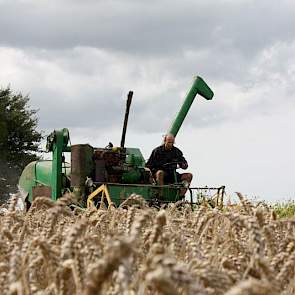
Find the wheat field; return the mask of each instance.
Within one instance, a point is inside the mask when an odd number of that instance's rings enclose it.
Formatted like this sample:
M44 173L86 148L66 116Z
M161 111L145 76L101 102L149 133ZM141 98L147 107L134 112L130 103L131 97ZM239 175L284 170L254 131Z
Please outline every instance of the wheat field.
M203 205L193 211L188 204L171 204L164 210L149 208L140 196L132 195L127 202L128 208L95 209L71 209L67 206L74 200L69 193L61 198L55 203L44 197L37 198L27 212L16 210L16 197L11 198L8 210L0 215L0 282L1 294L170 294L295 294L294 266L295 262L295 219L277 219L276 214L267 206L263 204L253 205L239 194L240 204L219 209Z

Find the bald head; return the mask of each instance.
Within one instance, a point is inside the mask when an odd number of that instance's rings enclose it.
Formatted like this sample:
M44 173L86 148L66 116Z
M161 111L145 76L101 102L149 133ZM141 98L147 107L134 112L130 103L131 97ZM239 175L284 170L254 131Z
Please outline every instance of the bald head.
M172 149L173 146L175 141L175 138L173 134L166 134L164 137L164 145L166 150L168 150Z

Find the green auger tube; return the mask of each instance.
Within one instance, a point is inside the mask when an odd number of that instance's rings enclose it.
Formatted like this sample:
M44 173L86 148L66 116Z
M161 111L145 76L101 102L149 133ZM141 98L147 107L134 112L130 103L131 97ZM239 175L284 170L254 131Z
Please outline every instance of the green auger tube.
M180 110L176 116L171 126L168 130L167 134L172 134L176 137L177 134L194 100L197 94L201 95L203 97L208 100L210 100L213 98L214 94L213 92L203 79L201 77L197 76L198 77L195 77L192 85L185 98Z

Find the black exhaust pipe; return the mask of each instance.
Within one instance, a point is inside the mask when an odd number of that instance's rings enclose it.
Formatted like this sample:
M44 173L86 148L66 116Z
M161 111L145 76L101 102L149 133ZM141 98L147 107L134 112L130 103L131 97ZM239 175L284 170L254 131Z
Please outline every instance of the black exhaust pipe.
M122 135L121 140L121 144L120 146L123 150L125 143L125 139L127 127L129 114L130 107L132 100L133 95L133 91L129 91L126 104L126 110L124 120Z

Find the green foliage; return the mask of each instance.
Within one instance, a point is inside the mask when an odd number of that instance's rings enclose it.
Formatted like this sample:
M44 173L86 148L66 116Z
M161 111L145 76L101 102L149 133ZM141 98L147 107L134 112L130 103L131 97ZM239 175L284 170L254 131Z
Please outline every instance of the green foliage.
M278 216L278 217L283 218L288 218L294 216L295 216L295 202L291 200L285 203L278 203L273 206L274 211L275 211Z
M0 170L0 197L12 190L11 189L16 187L18 178L23 168L30 162L37 159L36 152L38 152L40 142L42 138L41 133L36 130L37 124L36 110L31 110L28 104L29 100L29 96L24 96L20 93L16 94L8 87L5 89L0 89Z

